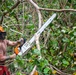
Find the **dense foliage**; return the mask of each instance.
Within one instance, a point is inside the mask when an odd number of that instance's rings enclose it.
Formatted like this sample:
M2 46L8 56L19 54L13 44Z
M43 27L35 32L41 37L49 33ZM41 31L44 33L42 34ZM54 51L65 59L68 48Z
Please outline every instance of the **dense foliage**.
M41 50L39 51L36 47L36 45L34 45L28 53L23 57L19 57L19 56L14 60L12 64L9 65L10 69L13 74L15 73L17 75L26 75L30 74L36 64L37 68L36 70L38 71L39 75L56 75L57 73L57 69L65 73L72 74L76 75L76 60L75 60L73 55L76 51L76 12L70 12L72 11L66 12L67 11L61 12L56 12L44 10L45 11L41 10L42 18L44 24L52 14L55 13L57 14L57 17L55 19L46 29L41 35L40 38L40 46ZM2 19L2 15L3 16L3 19L2 24L7 33L7 39L12 40L14 41L20 39L18 38L23 37L27 39L28 41L31 38L38 29L38 17L37 13L35 9L31 3L28 2L30 1L25 0L21 0L20 4L14 9L11 10L11 7L18 1L16 0L0 0L0 20ZM76 9L76 0L34 0L37 5L43 8L56 9ZM9 12L4 16L5 11L6 12ZM14 48L9 48L8 46L8 52L9 50ZM13 52L13 49L12 52L7 53L9 54L12 54ZM56 67L58 69L53 68L52 66ZM39 57L40 56L43 58L39 59Z

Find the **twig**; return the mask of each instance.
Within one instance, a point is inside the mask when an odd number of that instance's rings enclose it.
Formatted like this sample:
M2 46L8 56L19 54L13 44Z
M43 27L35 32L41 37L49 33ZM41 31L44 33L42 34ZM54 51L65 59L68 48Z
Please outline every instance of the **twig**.
M47 35L44 41L44 47L45 47L48 39L50 35L50 29L47 33Z
M70 75L72 74L68 74L63 72L51 64L49 64L49 66L56 70L58 74L63 75Z
M66 42L63 49L63 54L66 50L67 48L67 44Z
M23 35L23 34L17 31L10 28L10 30L21 35ZM4 24L3 25L7 28L9 27Z
M9 61L5 62L5 65L8 66L13 63L14 60L13 59L11 60L7 60Z

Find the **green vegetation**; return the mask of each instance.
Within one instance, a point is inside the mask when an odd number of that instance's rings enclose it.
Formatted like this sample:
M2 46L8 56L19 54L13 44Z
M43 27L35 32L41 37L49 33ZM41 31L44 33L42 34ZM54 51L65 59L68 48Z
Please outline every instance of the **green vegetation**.
M40 10L41 12L42 17L42 21L44 24L53 13L57 13L57 17L55 19L45 30L41 35L39 39L40 41L40 46L41 50L39 51L36 46L35 44L28 53L23 57L21 57L17 56L17 57L14 61L14 62L9 65L10 71L11 69L12 74L21 75L29 75L33 69L35 65L37 66L36 70L38 71L39 75L56 75L62 72L67 74L67 75L71 74L76 75L76 65L73 54L74 53L76 52L76 12L70 11L64 10L66 11L60 12L44 10ZM28 41L31 38L38 29L38 25L39 21L38 19L38 15L35 8L29 1L30 0L21 0L21 3L19 0L0 0L0 24L3 25L3 26L7 33L7 39L12 40L14 41L19 39L21 37L25 37ZM34 1L39 7L51 9L76 9L76 0L34 0ZM8 51L10 51L11 48L12 50L11 52L8 52L8 54L12 54L13 53L13 48L8 47ZM12 7L15 3L16 5L16 1L19 1L19 4L14 7ZM40 59L39 60L40 54L42 58ZM57 72L58 70L57 69L61 70L58 72ZM2 18L3 16L3 20L2 22Z

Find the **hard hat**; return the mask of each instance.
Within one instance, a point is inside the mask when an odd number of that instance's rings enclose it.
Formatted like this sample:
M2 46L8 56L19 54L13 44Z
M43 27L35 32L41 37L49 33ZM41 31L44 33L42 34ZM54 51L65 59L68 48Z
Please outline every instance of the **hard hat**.
M2 26L0 26L0 32L4 32L4 30Z

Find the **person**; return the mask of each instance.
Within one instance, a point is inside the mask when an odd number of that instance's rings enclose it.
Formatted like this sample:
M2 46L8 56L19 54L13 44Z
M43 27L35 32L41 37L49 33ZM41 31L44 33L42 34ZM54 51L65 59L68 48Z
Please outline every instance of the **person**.
M3 28L4 27L0 26L0 75L10 75L10 71L9 73L7 66L5 66L5 61L12 59L13 59L17 56L16 55L15 53L11 55L7 55L7 51L6 51L8 46L14 46L18 45L22 40L23 42L23 38L20 39L16 41L11 41L6 39L5 36L6 38L6 33Z

